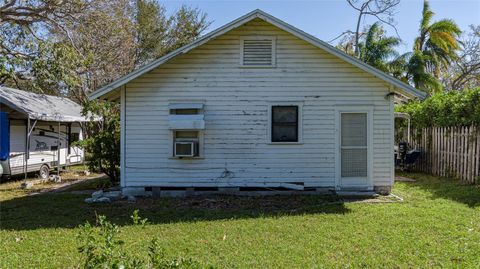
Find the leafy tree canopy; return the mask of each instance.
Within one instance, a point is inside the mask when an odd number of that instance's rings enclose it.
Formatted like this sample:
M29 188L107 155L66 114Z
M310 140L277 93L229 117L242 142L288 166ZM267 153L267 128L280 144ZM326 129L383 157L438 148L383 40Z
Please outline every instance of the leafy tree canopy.
M460 91L455 91L443 92L434 94L423 102L417 101L410 102L396 107L396 111L408 113L412 119L412 127L417 128L422 128L434 126L439 127L468 126L473 125L480 126L480 87L472 89Z
M183 6L170 15L166 14L166 9L154 0L120 0L116 1L102 0L29 0L25 1L11 0L0 6L0 53L0 83L10 85L21 89L71 97L82 104L86 102L88 93L113 80L191 41L201 35L210 23L199 9Z

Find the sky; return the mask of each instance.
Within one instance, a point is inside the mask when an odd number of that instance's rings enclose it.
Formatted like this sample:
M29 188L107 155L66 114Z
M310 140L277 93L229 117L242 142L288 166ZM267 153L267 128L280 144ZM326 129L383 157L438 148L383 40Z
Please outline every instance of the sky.
M183 0L159 0L170 12L177 9L183 4L193 7L197 7L207 14L209 20L213 21L207 32L215 29L257 8L262 10L324 41L328 42L347 30L355 30L357 15L356 11L347 4L345 0L317 0L303 1L285 0L281 1L267 0L222 1L200 0L187 1ZM480 25L480 0L431 0L430 5L435 14L433 21L446 18L454 20L462 30L467 30L470 24ZM401 0L400 4L396 9L395 21L399 35L403 42L398 48L401 53L410 51L414 39L417 35L424 0ZM396 36L395 31L386 25L387 34ZM374 19L368 19L365 24L372 24ZM337 41L330 43L335 46Z

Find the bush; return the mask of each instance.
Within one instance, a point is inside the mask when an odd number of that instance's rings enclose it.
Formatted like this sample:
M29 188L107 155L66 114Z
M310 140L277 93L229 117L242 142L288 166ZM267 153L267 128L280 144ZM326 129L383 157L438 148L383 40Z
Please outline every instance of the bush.
M468 90L444 92L435 94L430 97L423 102L415 101L396 107L396 112L404 112L410 114L412 121L412 128L441 127L468 126L473 125L480 126L480 87Z
M132 256L124 248L125 242L116 238L121 231L118 226L108 221L105 216L97 216L96 227L87 222L82 226L77 237L80 243L78 250L82 255L80 267L87 269L102 268L125 269L134 268L157 269L183 269L206 268L199 263L191 259L177 258L169 258L165 255L165 251L159 244L157 239L153 239L148 247L148 257L141 258ZM131 217L135 225L142 225L143 227L148 223L146 219L139 218L138 210L135 210Z
M101 117L100 121L87 122L88 137L82 141L79 141L79 146L85 149L88 154L88 166L91 171L101 171L111 178L112 183L116 183L119 182L120 176L120 120L119 105L111 102L106 102L92 101L84 105L83 113L86 115L96 115Z

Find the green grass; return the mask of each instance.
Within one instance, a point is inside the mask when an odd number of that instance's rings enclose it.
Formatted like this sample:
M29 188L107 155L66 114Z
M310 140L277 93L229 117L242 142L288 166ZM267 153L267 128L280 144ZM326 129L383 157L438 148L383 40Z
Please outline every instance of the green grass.
M82 202L85 196L65 193L17 197L1 202L0 268L61 268L78 266L79 256L75 236L78 232L78 225L95 219L95 213L103 214L122 227L121 238L126 241L126 247L138 256L145 252L151 239L157 236L169 255L187 257L222 268L302 268L307 267L334 268L398 268L439 267L480 268L480 188L448 180L422 175L408 175L419 180L414 183L397 183L393 192L405 199L404 203L331 203L330 199L314 197L224 198L139 200L136 204L119 202L108 205L88 205ZM135 208L140 208L140 216L149 218L150 224L143 228L131 225L130 216Z

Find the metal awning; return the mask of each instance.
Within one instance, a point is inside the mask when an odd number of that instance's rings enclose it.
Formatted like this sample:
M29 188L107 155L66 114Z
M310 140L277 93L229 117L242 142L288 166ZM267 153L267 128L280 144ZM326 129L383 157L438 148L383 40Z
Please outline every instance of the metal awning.
M82 107L76 103L67 98L29 92L11 88L0 86L0 104L8 106L8 107L25 115L25 118L44 121L67 122L82 122L91 121L90 117L86 117L82 115Z

